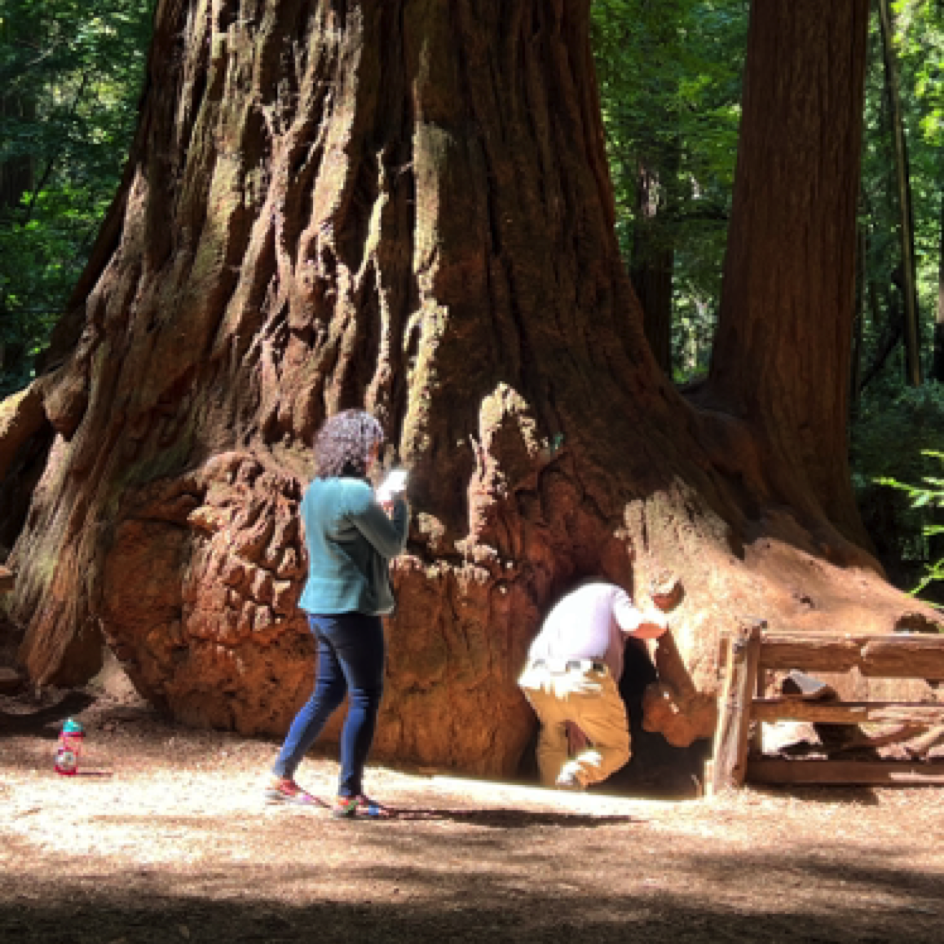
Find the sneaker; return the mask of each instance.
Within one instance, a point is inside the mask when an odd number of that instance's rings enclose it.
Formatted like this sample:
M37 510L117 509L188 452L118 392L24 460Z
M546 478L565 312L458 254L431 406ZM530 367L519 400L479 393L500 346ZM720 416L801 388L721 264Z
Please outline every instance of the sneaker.
M281 805L321 806L320 802L313 796L302 789L292 779L275 777L270 782L265 791L265 800L266 804Z
M582 791L584 788L573 772L563 772L558 777L556 781L556 788L569 791Z
M337 797L336 802L331 811L335 818L350 819L364 817L372 819L388 819L393 817L393 811L379 803L363 795L354 795L356 796Z

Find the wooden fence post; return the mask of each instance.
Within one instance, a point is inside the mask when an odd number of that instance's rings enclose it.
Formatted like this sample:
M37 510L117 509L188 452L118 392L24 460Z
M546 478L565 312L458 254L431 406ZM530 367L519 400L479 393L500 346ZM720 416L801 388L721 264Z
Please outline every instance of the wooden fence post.
M768 625L762 620L743 621L732 635L728 648L721 702L721 711L715 736L712 769L711 794L741 786L745 778L747 761L751 703L756 691L762 631Z

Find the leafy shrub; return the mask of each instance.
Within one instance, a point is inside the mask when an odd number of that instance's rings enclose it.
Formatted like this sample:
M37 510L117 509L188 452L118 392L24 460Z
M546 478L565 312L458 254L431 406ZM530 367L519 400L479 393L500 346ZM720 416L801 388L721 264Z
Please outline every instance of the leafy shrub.
M944 477L927 476L923 478L924 485L918 486L900 482L892 478L879 478L876 483L898 489L908 494L912 509L929 508L944 508ZM925 574L913 592L917 594L934 581L944 581L944 555L942 557L929 563ZM944 525L932 523L923 526L923 533L929 540L936 535L944 535ZM944 452L925 450L922 455L941 461L944 466Z
M906 588L919 582L922 590L939 577L928 577L928 568L940 567L939 559L944 556L944 504L934 492L943 487L937 477L941 453L928 448L944 442L944 384L930 383L923 387L903 389L893 398L874 398L863 402L860 416L853 429L851 452L854 485L863 519L875 543L879 557L893 581ZM923 486L902 483L923 482Z

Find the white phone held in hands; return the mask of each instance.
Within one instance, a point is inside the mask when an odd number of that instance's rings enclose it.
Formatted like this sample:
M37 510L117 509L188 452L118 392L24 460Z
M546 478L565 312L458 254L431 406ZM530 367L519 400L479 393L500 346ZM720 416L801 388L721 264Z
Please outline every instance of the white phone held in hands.
M391 501L395 498L400 496L406 491L407 475L407 471L403 469L394 469L389 472L377 490L376 495L378 501L382 503Z

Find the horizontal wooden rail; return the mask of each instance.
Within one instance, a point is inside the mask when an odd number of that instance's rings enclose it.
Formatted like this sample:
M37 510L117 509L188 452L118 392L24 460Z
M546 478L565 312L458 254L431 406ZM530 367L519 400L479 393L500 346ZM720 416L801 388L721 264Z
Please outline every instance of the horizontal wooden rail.
M863 676L891 678L920 678L944 681L944 635L919 634L867 635L822 635L781 631L763 631L761 641L760 669L777 670L801 669L805 671L840 673L857 668Z
M772 723L778 721L798 721L812 723L841 724L851 725L863 723L897 723L912 722L916 724L930 726L944 724L944 704L930 704L910 702L821 702L803 701L796 698L777 698L755 699L751 704L750 716L753 721Z
M868 785L872 786L891 785L944 785L944 763L915 763L899 761L804 760L771 758L764 758L749 761L749 779L751 783L806 785Z

